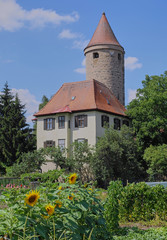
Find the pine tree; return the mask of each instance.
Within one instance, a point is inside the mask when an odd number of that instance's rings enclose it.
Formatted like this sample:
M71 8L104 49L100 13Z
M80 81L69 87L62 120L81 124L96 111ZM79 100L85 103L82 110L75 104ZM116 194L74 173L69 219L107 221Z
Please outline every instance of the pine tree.
M24 152L32 151L35 147L35 140L32 134L32 132L29 126L26 122L25 113L25 105L22 105L17 95L16 94L15 100L9 88L7 83L6 83L1 95L0 96L0 143L3 163L7 166L9 166L13 165L16 161L20 161L21 154Z

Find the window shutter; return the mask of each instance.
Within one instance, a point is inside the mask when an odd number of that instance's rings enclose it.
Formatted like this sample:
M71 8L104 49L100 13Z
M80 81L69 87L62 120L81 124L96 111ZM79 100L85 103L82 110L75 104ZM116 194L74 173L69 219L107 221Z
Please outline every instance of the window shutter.
M44 148L48 147L47 146L46 140L44 143Z
M52 118L52 129L55 129L55 118Z
M52 141L52 146L55 147L55 141Z
M78 127L78 116L75 116L75 127Z
M47 119L44 119L44 130L47 130Z
M85 115L84 118L84 126L87 127L87 115Z
M101 118L101 126L104 127L104 115L102 115Z

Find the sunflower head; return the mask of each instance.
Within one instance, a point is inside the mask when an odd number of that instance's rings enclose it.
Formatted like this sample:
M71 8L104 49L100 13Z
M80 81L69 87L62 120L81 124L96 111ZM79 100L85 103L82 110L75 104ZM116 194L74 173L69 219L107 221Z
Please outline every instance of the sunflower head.
M32 191L28 193L30 194L26 194L25 203L26 204L32 207L35 205L40 197L39 192L32 190Z
M62 202L58 200L56 200L55 204L55 208L61 208L62 206Z
M74 173L70 175L69 178L69 183L71 184L75 184L77 178L77 174L75 173Z
M45 206L45 210L46 210L49 216L51 216L54 212L55 207L50 204L49 204Z
M69 200L73 200L74 196L74 194L72 192L68 197Z

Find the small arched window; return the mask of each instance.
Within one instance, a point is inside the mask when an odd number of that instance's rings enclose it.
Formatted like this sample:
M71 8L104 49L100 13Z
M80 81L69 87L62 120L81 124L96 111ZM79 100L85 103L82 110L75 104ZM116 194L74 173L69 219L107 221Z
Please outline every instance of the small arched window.
M118 53L118 58L119 62L121 59L121 55L122 54Z
M93 60L95 58L99 58L99 53L98 52L94 52L93 55Z

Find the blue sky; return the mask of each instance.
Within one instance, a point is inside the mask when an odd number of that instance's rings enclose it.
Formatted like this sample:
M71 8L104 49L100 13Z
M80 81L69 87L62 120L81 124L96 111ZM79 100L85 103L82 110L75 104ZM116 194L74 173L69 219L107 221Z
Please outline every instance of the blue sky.
M118 40L125 50L125 85L126 105L133 98L136 90L141 87L146 74L151 75L159 75L167 71L167 0L103 0L85 0L83 1L74 0L0 0L0 91L2 90L6 81L14 93L18 92L20 99L26 104L27 114L27 120L30 124L33 113L37 111L43 95L45 95L49 98L59 89L64 82L70 82L86 80L84 57L83 50L90 40L95 30L103 12L105 12L108 20Z

